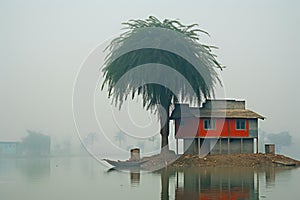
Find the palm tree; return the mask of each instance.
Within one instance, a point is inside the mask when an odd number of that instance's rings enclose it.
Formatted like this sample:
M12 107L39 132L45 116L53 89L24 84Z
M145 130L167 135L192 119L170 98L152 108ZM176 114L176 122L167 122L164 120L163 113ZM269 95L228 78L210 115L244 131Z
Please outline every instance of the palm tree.
M216 68L223 69L212 53L212 46L202 45L199 41L198 33L209 33L195 28L198 24L184 25L176 20L165 19L161 21L151 15L150 17L144 20L130 20L124 24L127 31L122 34L111 42L106 49L109 53L106 58L102 71L104 74L104 81L101 89L103 90L106 85L108 88L108 97L112 98L113 102L121 108L123 102L129 97L135 98L137 95L141 95L143 100L143 105L146 110L154 111L158 113L161 128L160 133L162 138L161 147L161 152L164 150L169 150L168 142L169 130L169 118L171 110L176 102L180 100L200 104L204 99L213 97L216 84L221 83L215 70ZM166 72L163 73L161 65L168 66L189 81L182 81L181 76L174 75L166 77ZM161 83L147 83L146 78L152 75L148 73L152 73L156 76L160 76ZM156 67L152 68L144 66L143 70L137 70L133 73L127 73L147 63L157 63ZM146 48L141 48L141 43L145 44ZM171 50L166 50L166 46L171 48ZM173 48L181 52L172 51ZM122 84L117 83L122 79ZM188 89L192 87L192 91Z
M119 143L119 147L121 147L123 141L124 142L126 139L125 134L121 131L120 131L116 133L114 137L116 141L117 140Z

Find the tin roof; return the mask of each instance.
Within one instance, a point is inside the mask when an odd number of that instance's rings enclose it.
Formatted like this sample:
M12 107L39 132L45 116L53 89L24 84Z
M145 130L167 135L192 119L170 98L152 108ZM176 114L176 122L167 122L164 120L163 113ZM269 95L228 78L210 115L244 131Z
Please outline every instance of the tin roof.
M211 109L205 107L205 106L201 108L193 107L189 107L189 105L187 104L177 104L170 117L170 119L186 118L190 117L203 118L249 118L266 119L263 116L253 111L247 109L233 108L225 109L227 108L215 109L211 108Z

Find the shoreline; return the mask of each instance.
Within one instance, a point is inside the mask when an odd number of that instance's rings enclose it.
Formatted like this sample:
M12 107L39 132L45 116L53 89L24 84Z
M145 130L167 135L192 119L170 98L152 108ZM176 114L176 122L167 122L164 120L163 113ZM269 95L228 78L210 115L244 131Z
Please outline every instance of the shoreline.
M142 158L142 160L147 160L149 161L141 166L146 169L150 169L153 167L157 168L172 167L178 168L195 167L245 167L250 168L248 167L259 169L257 168L274 167L300 167L300 161L294 159L283 155L277 154L265 154L261 153L245 154L236 154L208 155L202 158L200 158L196 155L187 154L177 155L171 152L172 153L160 154L156 155Z

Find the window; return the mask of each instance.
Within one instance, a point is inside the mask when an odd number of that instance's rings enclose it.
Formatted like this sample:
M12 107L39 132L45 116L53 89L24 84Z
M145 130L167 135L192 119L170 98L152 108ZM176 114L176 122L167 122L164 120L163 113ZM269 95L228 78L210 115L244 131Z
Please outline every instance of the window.
M236 130L245 130L246 128L246 120L244 119L236 119Z
M204 130L215 130L216 128L216 120L214 119L204 119Z

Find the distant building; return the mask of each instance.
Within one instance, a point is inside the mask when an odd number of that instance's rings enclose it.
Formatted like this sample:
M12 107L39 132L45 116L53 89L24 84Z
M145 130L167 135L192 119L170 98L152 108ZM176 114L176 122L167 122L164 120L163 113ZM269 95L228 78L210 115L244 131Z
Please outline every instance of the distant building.
M183 139L184 149L185 153L198 154L219 154L242 153L254 153L254 143L256 140L256 152L258 152L258 119L264 119L264 117L250 110L246 109L245 105L245 101L233 100L207 100L201 108L191 107L187 104L176 104L175 108L170 117L171 120L175 120L175 137L177 141L177 153L178 151L178 139Z
M19 148L20 142L18 141L0 141L0 156L14 156L18 154L19 152Z

